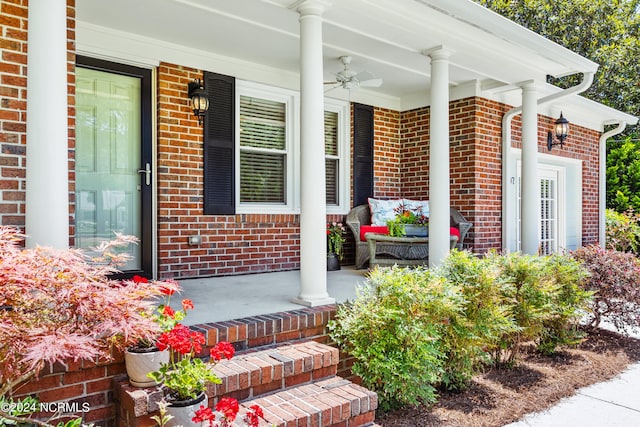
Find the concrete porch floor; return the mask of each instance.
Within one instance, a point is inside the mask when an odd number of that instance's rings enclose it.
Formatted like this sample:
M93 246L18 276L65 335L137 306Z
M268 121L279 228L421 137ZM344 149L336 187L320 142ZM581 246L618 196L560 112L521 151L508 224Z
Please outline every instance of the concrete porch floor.
M300 291L300 271L291 271L263 273L217 277L179 280L182 290L179 295L175 295L171 305L176 309L180 309L182 298L188 298L193 301L195 308L189 312L183 323L187 326L235 319L300 309L305 307L294 303L292 299L298 296ZM354 299L356 286L364 282L368 269L357 270L352 266L343 266L341 270L327 272L327 284L329 296L335 298L338 303Z

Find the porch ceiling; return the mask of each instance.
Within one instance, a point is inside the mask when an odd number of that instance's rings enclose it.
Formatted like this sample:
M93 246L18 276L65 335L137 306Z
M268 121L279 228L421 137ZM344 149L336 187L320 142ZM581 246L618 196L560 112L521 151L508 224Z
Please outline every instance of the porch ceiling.
M547 74L558 76L596 70L596 64L468 0L334 0L324 15L323 37L324 79L331 82L343 67L338 58L342 55L352 55L351 68L356 71L368 70L385 81L381 87L362 89L350 92L340 88L332 91L329 96L380 105L371 99L385 99L401 110L427 105L430 80L429 61L424 52L442 44L452 50L450 76L451 88L486 92L488 97L509 103L519 103L519 93L515 85L526 80L539 81L542 95L554 89L544 83ZM100 28L186 48L190 51L221 57L244 64L254 64L256 70L269 69L271 75L289 76L289 86L296 88L299 65L299 31L298 14L292 8L293 0L81 0L76 3L79 28L78 45L85 48L82 27ZM282 81L264 82L287 86Z

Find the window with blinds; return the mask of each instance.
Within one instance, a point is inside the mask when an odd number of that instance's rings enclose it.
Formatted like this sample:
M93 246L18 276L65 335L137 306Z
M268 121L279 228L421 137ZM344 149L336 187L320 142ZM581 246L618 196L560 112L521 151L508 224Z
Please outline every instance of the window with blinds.
M286 103L247 96L240 96L240 203L249 203L286 204L286 176L287 152L286 129Z
M339 116L337 112L329 111L324 111L324 129L325 151L326 179L326 201L327 205L339 205L339 163L340 157L338 135L338 122Z

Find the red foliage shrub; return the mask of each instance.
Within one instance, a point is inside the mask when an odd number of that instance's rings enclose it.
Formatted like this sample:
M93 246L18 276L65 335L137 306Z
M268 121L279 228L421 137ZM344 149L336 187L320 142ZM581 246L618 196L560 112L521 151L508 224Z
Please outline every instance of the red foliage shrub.
M640 262L634 254L603 249L599 246L594 245L576 249L570 254L576 259L580 261L589 272L590 276L584 280L585 289L595 292L592 307L592 318L590 324L597 327L603 319L609 320L619 331L637 330L640 326Z

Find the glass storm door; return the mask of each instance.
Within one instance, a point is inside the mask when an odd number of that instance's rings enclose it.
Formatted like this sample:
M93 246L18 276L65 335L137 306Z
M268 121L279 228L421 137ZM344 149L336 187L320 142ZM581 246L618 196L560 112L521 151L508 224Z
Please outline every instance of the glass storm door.
M145 83L140 76L122 74L115 71L100 69L105 67L86 68L78 65L76 76L76 247L89 248L98 245L101 241L114 239L115 233L136 236L141 242L137 245L131 245L125 249L132 256L128 264L119 267L123 272L151 275L151 260L148 255L151 244L150 237L145 231L151 227L144 221L150 221L151 215L150 197L151 189L151 157L150 148L146 149L144 125L142 105L146 102L142 88ZM93 65L98 64L104 66L104 62L86 59Z

